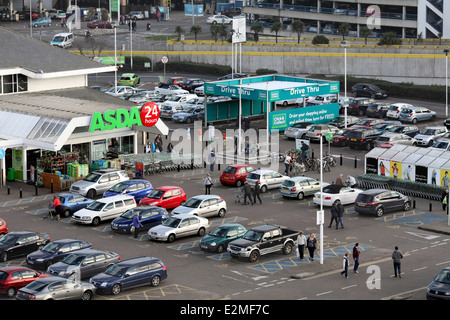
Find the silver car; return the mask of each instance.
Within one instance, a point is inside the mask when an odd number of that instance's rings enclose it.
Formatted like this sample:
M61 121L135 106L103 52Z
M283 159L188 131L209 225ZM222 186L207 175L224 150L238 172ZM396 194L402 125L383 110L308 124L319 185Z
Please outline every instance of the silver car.
M323 141L326 141L325 136L328 133L334 133L339 130L336 126L331 125L327 124L317 124L319 125L315 125L307 131L306 138L310 139L311 141L315 140L320 141L321 137Z
M296 198L299 200L301 200L306 196L314 195L316 192L320 191L320 182L312 178L306 177L293 177L284 181L280 187L280 192L283 197ZM329 183L323 183L323 187L329 185Z
M79 282L59 277L50 276L50 277L41 278L34 281L19 290L16 296L16 300L90 300L94 297L96 289L95 286L90 283L84 282Z
M154 240L172 242L178 238L194 235L202 237L204 236L209 225L209 222L207 218L200 217L194 216L190 214L177 214L179 215L172 216L165 220L162 224L149 229L148 233L149 239Z
M89 198L94 198L97 194L101 194L115 185L120 182L129 180L130 178L124 170L112 169L100 169L90 173L80 181L73 183L70 188L70 192L80 194Z
M255 185L256 181L260 181L260 192L265 193L268 189L272 189L279 188L283 182L290 178L275 171L269 170L256 170L251 172L247 175L246 180L251 186Z
M375 145L378 147L382 147L389 148L393 146L395 144L402 144L416 146L417 144L416 140L413 138L405 134L388 132L379 136L375 141Z
M284 136L291 139L305 139L306 137L306 132L315 124L308 122L299 122L287 127L284 131Z
M191 215L207 217L213 216L224 217L227 210L227 206L225 200L219 196L215 195L198 195L200 196L195 196L189 199L183 204L175 208L171 213L172 215L185 214L191 214Z
M429 121L427 120L435 121L436 119L436 112L426 108L422 107L412 106L414 107L407 108L401 111L401 112L398 119L403 122L407 122L415 124L418 122L423 121Z

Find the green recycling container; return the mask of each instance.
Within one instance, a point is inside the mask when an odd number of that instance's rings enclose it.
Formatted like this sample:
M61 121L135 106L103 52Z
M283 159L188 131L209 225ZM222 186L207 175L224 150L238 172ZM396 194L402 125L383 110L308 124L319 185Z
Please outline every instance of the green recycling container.
M7 180L10 181L15 181L15 173L14 168L8 168L7 175Z

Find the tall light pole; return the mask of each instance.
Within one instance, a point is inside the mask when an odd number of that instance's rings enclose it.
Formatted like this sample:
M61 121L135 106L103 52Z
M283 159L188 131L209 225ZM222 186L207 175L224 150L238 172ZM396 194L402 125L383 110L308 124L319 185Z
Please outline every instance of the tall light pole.
M114 48L115 70L115 94L117 94L117 35L116 30L117 26L115 24L114 27Z
M344 125L346 129L347 127L347 43L346 41L342 41L340 46L344 48L344 105L343 103L344 111Z
M449 50L447 49L445 49L444 52L446 56L446 118L448 115L448 56Z

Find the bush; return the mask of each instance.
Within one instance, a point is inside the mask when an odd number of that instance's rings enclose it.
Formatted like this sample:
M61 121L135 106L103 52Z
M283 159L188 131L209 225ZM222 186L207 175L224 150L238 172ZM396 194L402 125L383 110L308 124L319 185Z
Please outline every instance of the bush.
M146 56L134 56L133 54L133 69L131 69L131 56L125 56L125 64L121 65L124 66L117 71L125 73L128 72L132 72L147 71L151 70L151 64L152 62L150 58ZM145 67L145 63L150 63L150 68Z
M387 32L383 34L382 37L378 43L378 45L400 45L402 44L402 40L393 32Z
M199 63L188 62L182 61L168 61L165 68L166 72L171 72L191 74L210 75L222 76L231 73L231 67L227 66L211 64ZM164 71L164 66L162 62L157 62L154 66L154 71Z
M256 71L256 75L261 75L274 74L278 72L274 70L271 70L266 68L264 69L257 69Z
M312 44L316 45L319 44L329 44L329 39L326 37L322 35L318 35L314 37L312 41Z

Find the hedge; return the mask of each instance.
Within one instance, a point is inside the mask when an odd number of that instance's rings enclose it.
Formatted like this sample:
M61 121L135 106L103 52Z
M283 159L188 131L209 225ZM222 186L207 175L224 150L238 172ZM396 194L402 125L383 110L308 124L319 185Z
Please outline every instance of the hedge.
M175 73L192 74L207 75L218 76L222 76L231 73L231 67L227 66L212 64L198 63L178 61L166 62L165 68L166 72ZM164 71L164 64L161 62L157 62L154 66L154 71Z

